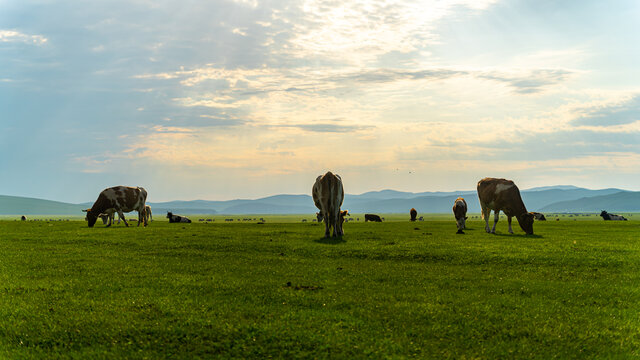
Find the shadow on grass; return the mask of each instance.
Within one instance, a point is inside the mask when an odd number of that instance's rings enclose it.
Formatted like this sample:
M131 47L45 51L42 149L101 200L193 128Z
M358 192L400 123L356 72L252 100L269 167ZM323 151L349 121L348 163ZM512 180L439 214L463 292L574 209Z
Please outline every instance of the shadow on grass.
M541 239L544 237L543 236L535 234L531 235L523 234L518 234L500 233L496 233L491 235L505 237L511 237L526 238L530 238Z
M329 237L327 238L323 237L314 241L314 242L323 244L327 244L334 245L344 243L346 242L341 235L336 237Z

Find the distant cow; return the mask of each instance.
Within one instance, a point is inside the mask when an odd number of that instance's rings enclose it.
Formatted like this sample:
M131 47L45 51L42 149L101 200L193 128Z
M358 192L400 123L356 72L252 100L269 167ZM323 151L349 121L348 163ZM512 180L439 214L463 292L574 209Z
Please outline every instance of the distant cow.
M175 215L171 212L167 212L167 216L165 216L169 219L169 223L191 223L192 221L186 217L178 215Z
M477 183L477 191L482 211L482 216L485 221L485 230L489 233L495 233L495 228L499 218L499 212L503 211L507 216L509 228L509 233L513 233L511 222L512 217L516 217L520 226L525 233L529 235L533 234L533 226L534 216L527 212L526 208L522 200L518 187L511 180L491 178L484 178ZM489 219L491 210L495 213L493 229L489 227Z
M608 213L608 212L603 210L600 215L604 220L618 220L625 221L627 220L624 216L612 214Z
M455 201L452 209L456 220L458 230L457 231L458 234L464 234L463 230L466 228L466 219L469 219L466 215L467 211L467 204L463 197L458 197Z
M546 221L546 216L545 218L544 214L537 212L531 212L531 213L534 217L535 220L540 221Z
M26 221L27 219L27 217L23 215L22 217L21 215L21 221Z
M342 236L344 233L342 226L344 219L344 213L339 210L343 202L344 196L343 184L340 176L336 175L329 171L324 175L317 177L312 189L312 195L315 205L320 211L324 219L325 225L325 237L329 237L331 227L333 227L333 236Z
M145 222L147 222L147 223L151 221L152 221L152 213L151 209L149 205L145 205L145 214L144 212Z
M124 222L127 227L128 225L123 212L138 211L138 226L143 222L145 227L148 223L144 217L144 209L147 196L146 190L141 187L135 187L117 186L103 190L94 204L91 209L87 209L86 217L89 227L93 227L97 219L100 214L113 214L115 211Z
M373 214L365 214L365 222L371 221L374 222L382 222L382 220L379 215Z
M416 221L417 213L416 209L415 208L411 208L410 211L410 221Z
M316 212L316 219L318 223L322 222L324 218L321 212Z
M102 213L98 215L98 218L100 218L104 224L108 227L113 223L115 224L115 219L114 221L115 215L115 211L110 211L107 213ZM118 223L123 219L118 215L119 216ZM87 212L91 209L85 209L87 210L83 210L83 212ZM89 220L88 219L85 215L85 220Z

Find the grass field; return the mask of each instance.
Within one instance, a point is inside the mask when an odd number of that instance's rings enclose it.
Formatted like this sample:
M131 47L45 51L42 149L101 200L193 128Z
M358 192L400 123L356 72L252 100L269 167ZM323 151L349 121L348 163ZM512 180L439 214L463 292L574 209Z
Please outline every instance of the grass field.
M343 239L324 239L322 225L299 221L304 217L268 218L266 225L253 222L172 224L159 219L146 228L117 226L88 228L83 221L0 221L0 358L206 358L216 356L242 358L488 358L640 358L640 222L575 221L551 221L534 223L535 236L525 236L514 222L515 235L507 234L504 216L495 235L486 234L480 220L471 221L465 235L456 235L452 218L434 216L423 222L347 223Z

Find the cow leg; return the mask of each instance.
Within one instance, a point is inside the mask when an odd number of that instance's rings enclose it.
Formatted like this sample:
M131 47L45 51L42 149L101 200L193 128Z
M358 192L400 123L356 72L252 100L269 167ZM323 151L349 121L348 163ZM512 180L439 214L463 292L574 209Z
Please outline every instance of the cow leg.
M138 210L138 223L137 227L139 227L141 222L143 222L144 210L142 212ZM146 226L146 225L147 224L143 225Z
M500 210L494 210L494 224L492 230L491 228L491 233L495 233L496 226L499 218L499 214Z
M508 221L508 232L511 234L513 234L512 226L511 225L512 217L510 216L507 217Z
M482 211L483 217L485 221L485 231L488 233L490 233L489 221L491 209L487 208L483 208Z
M325 215L324 217L325 229L325 238L328 238L330 235L329 223L330 221L329 217Z
M117 211L119 216L119 217L124 223L127 228L129 225L125 217L123 212L121 211L123 210L119 210Z
M339 235L341 235L341 231L339 227L339 219L340 215L339 211L337 212L333 211L337 214L334 216L333 233L333 237L335 237Z

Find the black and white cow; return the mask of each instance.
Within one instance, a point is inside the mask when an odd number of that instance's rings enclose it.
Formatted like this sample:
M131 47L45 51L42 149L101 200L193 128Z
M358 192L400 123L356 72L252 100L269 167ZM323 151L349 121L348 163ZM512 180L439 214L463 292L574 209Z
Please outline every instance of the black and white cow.
M604 220L615 220L626 221L627 219L623 216L619 215L611 214L606 211L603 210L600 215Z
M169 223L191 223L192 221L186 217L178 215L174 215L172 212L168 212L166 217L169 219Z
M365 222L370 222L368 221L377 222L382 222L382 220L380 216L375 214L366 214L364 215L365 219Z
M117 212L120 218L124 221L126 226L129 226L124 215L125 212L138 211L138 226L142 223L146 226L148 222L144 218L144 209L147 196L147 191L141 187L136 187L116 186L101 191L98 198L91 208L86 210L86 217L89 227L93 227L98 217L102 214L109 214L110 220L113 219L113 214ZM111 221L109 221L108 227L111 225Z

